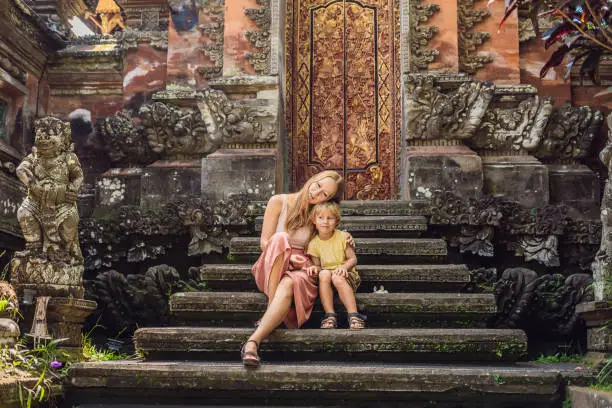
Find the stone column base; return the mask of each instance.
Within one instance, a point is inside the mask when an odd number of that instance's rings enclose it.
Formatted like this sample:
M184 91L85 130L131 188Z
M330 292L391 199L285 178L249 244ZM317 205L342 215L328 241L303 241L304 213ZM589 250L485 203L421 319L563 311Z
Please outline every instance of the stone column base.
M564 204L568 206L571 218L586 220L598 220L600 216L600 209L599 202L600 190L599 181L596 174L586 166L577 164L567 165L563 165L547 164L549 176L550 190L550 200L551 204Z
M585 320L587 327L587 347L590 352L601 352L608 353L612 352L612 328L610 328L608 323L612 320L612 303L606 301L594 302L588 302L577 305L576 312Z
M465 199L481 197L483 187L483 171L481 159L474 151L463 145L458 144L429 145L431 144L411 145L406 147L405 163L402 173L401 198L405 200L418 200L429 199L434 191L445 191L452 192Z
M88 315L97 308L97 303L93 301L81 299L53 297L48 301L47 314L47 322L49 330L53 338L67 338L59 345L62 347L80 347L82 344L82 330L83 324Z
M24 257L16 254L12 261L12 269L11 282L18 296L22 298L24 289L31 289L35 290L37 296L71 296L75 298L83 298L84 294L84 289L82 285L82 279L84 271L83 264L74 265L59 261L55 261L34 257Z
M276 191L276 173L277 149L221 149L202 159L201 176L201 191L202 197L210 198L215 201L225 199L231 195L239 193L247 193L251 201L267 201Z
M533 156L525 155L515 156L483 156L484 186L484 194L499 197L518 202L527 207L540 207L549 204L549 181L548 168Z

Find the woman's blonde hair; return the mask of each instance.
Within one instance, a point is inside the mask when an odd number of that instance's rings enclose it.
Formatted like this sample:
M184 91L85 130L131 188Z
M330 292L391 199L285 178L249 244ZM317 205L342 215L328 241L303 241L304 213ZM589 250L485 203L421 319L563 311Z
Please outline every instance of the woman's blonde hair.
M330 212L332 216L336 219L336 223L335 227L337 227L340 222L341 218L341 212L339 204L333 201L329 201L318 204L316 204L313 208L311 212L311 221L314 223L315 218L321 211L326 210Z
M340 174L332 170L325 170L313 176L305 182L303 186L298 192L297 198L292 206L288 210L286 225L286 231L294 231L306 225L310 222L310 211L312 207L308 201L308 193L310 188L313 183L320 181L328 177L335 181L337 189L335 194L327 200L339 203L342 197L344 190L344 179Z

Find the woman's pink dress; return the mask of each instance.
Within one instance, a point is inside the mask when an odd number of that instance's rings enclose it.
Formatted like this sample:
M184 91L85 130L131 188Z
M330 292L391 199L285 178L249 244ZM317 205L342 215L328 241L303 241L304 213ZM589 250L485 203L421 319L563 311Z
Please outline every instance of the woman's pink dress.
M288 328L297 328L307 321L310 316L318 291L313 279L309 277L303 270L289 270L289 259L292 254L305 255L305 248L308 243L311 231L310 226L303 227L289 235L285 230L285 226L287 211L287 197L283 194L283 205L275 233L269 240L265 249L252 268L252 272L259 290L269 296L268 291L270 276L273 264L278 257L282 257L281 273L277 275L278 283L285 275L293 279L293 288L294 294L292 306L284 321ZM308 262L304 267L310 266Z

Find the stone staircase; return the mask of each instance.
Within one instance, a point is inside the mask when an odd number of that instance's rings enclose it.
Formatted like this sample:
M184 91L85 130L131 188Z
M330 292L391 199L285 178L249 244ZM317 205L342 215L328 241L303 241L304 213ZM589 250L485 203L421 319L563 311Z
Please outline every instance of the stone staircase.
M186 326L139 329L135 334L135 345L145 354L145 361L85 363L73 365L66 391L68 403L82 407L127 404L131 406L174 405L297 406L507 407L562 407L562 375L558 369L537 367L516 363L526 355L528 337L520 330L486 328L487 320L497 311L493 294L459 293L470 278L466 265L448 263L446 243L443 239L419 236L427 231L426 212L403 201L382 202L346 202L342 204L343 226L355 235L360 274L363 281L357 296L358 309L368 316L368 328L361 331L316 329L323 308L317 303L311 320L300 330L277 329L261 347L262 366L255 370L245 370L239 360L239 348L253 330L253 322L262 316L267 303L264 295L256 291L249 269L259 252L257 236L232 239L231 252L237 263L201 266L199 275L211 291L174 294L171 298L171 310ZM372 293L373 287L382 285L391 293Z

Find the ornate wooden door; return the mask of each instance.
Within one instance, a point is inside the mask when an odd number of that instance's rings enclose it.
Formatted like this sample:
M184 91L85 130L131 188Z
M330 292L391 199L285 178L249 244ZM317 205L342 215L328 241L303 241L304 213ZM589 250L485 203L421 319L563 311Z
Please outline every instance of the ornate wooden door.
M401 91L399 55L399 0L287 0L286 55L286 118L291 150L292 182L294 187L299 186L312 175L324 169L334 169L342 173L346 181L345 199L392 199L397 191L398 155L401 120Z

